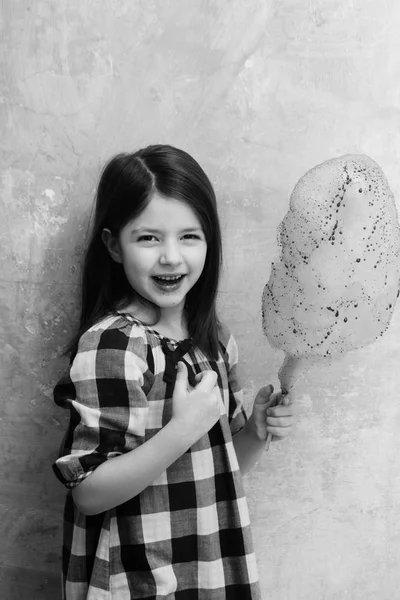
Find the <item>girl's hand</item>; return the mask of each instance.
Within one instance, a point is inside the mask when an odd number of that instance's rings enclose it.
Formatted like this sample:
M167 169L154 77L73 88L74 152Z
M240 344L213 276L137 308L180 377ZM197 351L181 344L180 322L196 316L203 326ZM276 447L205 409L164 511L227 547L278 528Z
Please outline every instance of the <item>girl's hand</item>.
M253 409L252 417L256 432L257 437L261 440L266 440L269 432L274 435L273 439L282 440L290 434L295 423L295 412L293 408L291 393L282 397L281 392L277 393L273 393L273 386L269 385L260 389L255 399Z
M209 431L220 418L220 401L216 386L217 380L217 374L213 371L206 371L195 378L199 382L195 387L189 391L188 386L188 377L186 365L179 361L177 376L174 390L172 398L172 418L179 426L179 430L182 435L188 435L194 443Z

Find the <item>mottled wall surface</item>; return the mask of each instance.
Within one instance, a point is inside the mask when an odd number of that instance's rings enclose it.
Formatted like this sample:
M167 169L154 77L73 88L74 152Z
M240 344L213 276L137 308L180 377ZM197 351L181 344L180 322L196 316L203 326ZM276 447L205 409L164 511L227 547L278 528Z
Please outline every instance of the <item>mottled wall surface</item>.
M64 365L59 353L76 323L80 262L93 193L101 165L112 153L164 141L191 151L209 173L218 194L224 231L225 270L220 299L221 311L240 343L247 401L261 384L276 381L282 354L271 349L261 333L260 296L276 251L276 228L287 209L289 194L300 175L320 161L349 152L369 153L385 171L396 197L400 200L400 51L399 44L400 8L396 0L227 0L218 2L173 0L101 1L4 0L1 4L0 27L0 150L1 154L0 229L1 378L0 427L1 469L0 504L0 598L6 600L59 599L59 561L64 491L50 472L65 426L65 415L52 404L52 387ZM400 597L400 546L399 387L400 309L398 305L389 331L376 344L348 356L330 368L311 371L298 387L299 424L292 439L272 446L246 481L264 598L272 600L392 600Z

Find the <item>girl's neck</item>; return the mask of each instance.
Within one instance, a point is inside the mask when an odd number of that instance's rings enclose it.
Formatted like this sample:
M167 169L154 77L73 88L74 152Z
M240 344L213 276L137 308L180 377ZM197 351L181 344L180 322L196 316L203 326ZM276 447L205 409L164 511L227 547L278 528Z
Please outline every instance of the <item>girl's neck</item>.
M157 331L166 337L178 341L188 338L189 336L185 318L183 314L179 318L175 319L164 316L166 315L161 315L161 317L154 327Z
M189 338L189 336L185 312L181 306L166 308L161 310L160 316L152 305L145 305L139 302L134 302L125 309L138 319L149 325L162 335L169 338L177 341Z

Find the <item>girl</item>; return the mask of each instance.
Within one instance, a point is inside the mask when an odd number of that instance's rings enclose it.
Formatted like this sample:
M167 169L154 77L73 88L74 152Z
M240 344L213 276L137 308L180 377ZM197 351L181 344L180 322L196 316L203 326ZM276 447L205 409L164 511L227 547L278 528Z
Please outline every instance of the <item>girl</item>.
M237 372L237 349L233 337L217 319L215 305L221 258L221 237L215 197L211 183L196 161L184 151L160 144L113 158L103 171L98 188L94 226L83 269L81 322L79 331L70 344L71 367L55 389L55 403L70 410L70 423L54 471L69 490L66 498L63 553L63 591L65 600L172 600L257 600L260 594L249 525L249 517L241 477L260 458L269 431L279 439L287 436L293 424L293 413L287 397L283 406L273 406L279 399L270 386L262 388L256 396L251 418L246 419Z

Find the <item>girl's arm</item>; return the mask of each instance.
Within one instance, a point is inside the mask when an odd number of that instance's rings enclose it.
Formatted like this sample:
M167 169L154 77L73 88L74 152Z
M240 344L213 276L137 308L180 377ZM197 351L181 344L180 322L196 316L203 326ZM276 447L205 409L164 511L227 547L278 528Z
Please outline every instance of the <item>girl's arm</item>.
M215 391L216 375L213 371L206 372L196 387L188 393L187 368L179 362L177 377L173 395L172 417L169 423L149 440L133 450L103 462L87 477L73 489L73 499L80 511L86 515L94 515L113 508L133 498L147 487L164 471L216 423L221 415L218 397Z
M266 440L262 440L257 436L253 419L253 415L251 415L246 424L238 433L233 436L233 442L239 465L240 470L243 475L250 471L257 463L260 459L265 448Z
M292 407L290 396L288 395L283 398L283 404L275 406L276 402L280 399L280 394L273 394L273 387L270 385L260 389L255 399L252 414L245 425L238 433L233 436L233 442L237 456L240 469L243 475L251 470L260 459L265 447L268 433L272 433L275 439L282 439L288 436L291 431L294 421L294 413Z
M133 450L108 460L100 465L87 477L72 490L73 500L81 512L86 515L94 515L113 508L133 498L147 487L195 442L189 432L183 432L176 420L172 419L168 424L149 440Z

